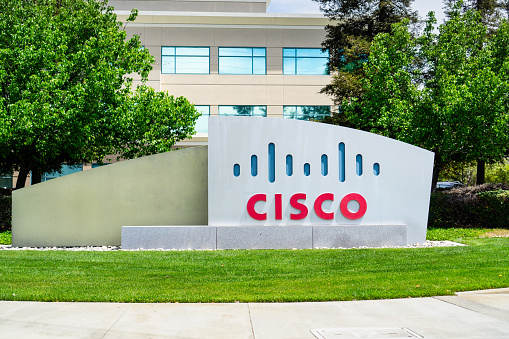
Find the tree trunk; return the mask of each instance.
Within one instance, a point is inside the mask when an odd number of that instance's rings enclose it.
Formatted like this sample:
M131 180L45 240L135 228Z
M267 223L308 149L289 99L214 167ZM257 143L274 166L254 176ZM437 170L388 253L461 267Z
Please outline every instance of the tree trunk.
M28 168L24 167L21 167L20 169L16 183L16 187L14 188L19 189L25 187L25 183L29 172L30 172Z
M484 184L485 180L485 162L481 160L477 160L477 170L476 185L479 185Z
M433 169L432 180L431 193L433 193L436 189L436 187L438 180L440 172L442 169L444 164L442 162L440 154L436 151L435 150L434 164Z
M35 184L40 183L42 178L41 176L41 172L38 170L36 170L32 169L31 174L31 184Z
M442 164L439 162L435 162L433 169L432 182L431 189L431 193L433 193L435 191L439 176L440 172L442 168Z

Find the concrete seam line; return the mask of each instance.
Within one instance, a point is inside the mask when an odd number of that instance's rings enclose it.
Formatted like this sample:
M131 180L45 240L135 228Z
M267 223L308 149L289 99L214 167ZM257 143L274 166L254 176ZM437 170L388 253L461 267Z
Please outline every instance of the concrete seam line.
M102 337L103 339L108 333L116 324L132 306L132 304L129 304L124 310L117 318L112 324L105 332Z
M434 299L442 301L465 309L478 313L491 317L506 321L509 321L509 312L504 310L500 309L480 303L462 298L458 296L453 296L447 297L435 296Z
M254 327L253 324L251 312L250 305L250 303L247 303L249 317L251 328L252 335L253 339L255 339Z

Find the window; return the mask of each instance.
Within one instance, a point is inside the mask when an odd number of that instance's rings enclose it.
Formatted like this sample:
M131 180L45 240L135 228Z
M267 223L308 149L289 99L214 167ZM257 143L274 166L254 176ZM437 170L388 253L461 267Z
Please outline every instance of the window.
M92 169L95 168L96 168L104 166L111 164L112 163L101 163L103 164L95 163L90 164L92 165Z
M266 106L219 106L219 115L228 116L259 116L266 117L266 113L267 109Z
M63 165L61 171L61 173L57 172L49 172L45 173L41 176L41 180L42 182L50 180L56 178L64 176L70 174L82 171L83 169L83 165L74 165L76 166Z
M321 120L325 117L330 115L330 106L284 106L283 111L283 117L288 119L309 120Z
M288 75L325 75L329 74L327 64L329 57L329 52L324 52L319 48L283 48L283 74Z
M251 74L266 75L266 48L243 48L219 47L219 74L240 74L242 75Z
M210 74L210 51L209 47L162 47L162 62L161 60L162 67L161 72L164 74Z
M196 121L195 130L198 133L207 133L208 131L208 118L210 115L210 106L205 106L195 105L195 109L202 114Z
M13 180L12 174L1 175L0 173L0 189L5 188L12 188Z

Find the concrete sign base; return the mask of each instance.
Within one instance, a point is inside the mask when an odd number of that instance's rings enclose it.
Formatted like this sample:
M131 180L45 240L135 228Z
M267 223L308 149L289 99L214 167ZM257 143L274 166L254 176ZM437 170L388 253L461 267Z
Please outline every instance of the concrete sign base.
M121 249L165 249L169 250L198 249L297 249L328 248L376 247L393 246L405 246L407 237L407 225L345 225L343 226L126 226L122 227L121 240Z

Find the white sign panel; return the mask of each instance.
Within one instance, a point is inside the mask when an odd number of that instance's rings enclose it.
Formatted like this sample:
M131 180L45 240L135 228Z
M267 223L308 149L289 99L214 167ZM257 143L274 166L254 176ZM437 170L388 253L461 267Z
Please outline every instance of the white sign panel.
M208 204L209 226L269 226L407 225L408 243L421 243L425 241L434 153L411 145L370 133L327 124L277 118L249 117L209 117L209 163Z

